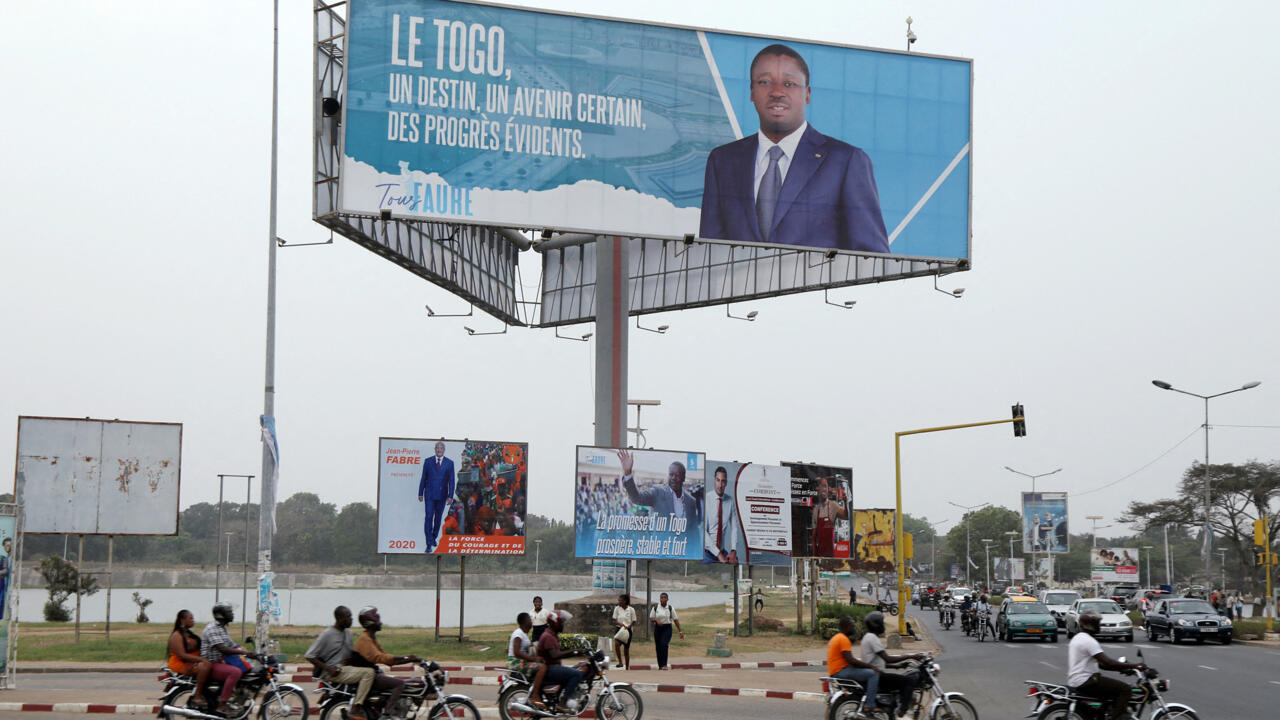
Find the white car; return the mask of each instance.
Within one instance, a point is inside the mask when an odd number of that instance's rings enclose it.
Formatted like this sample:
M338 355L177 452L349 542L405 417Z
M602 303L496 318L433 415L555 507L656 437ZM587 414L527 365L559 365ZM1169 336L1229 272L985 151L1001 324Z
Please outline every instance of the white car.
M1065 628L1069 639L1079 632L1079 616L1086 611L1094 611L1101 615L1100 631L1097 637L1099 641L1108 638L1121 638L1126 642L1133 642L1133 623L1116 601L1106 598L1077 599L1066 613Z
M1048 589L1041 591L1038 599L1045 605L1056 619L1060 629L1065 628L1066 622L1066 615L1073 603L1081 598L1080 593L1073 590Z
M956 603L961 603L967 595L973 594L972 588L956 586L958 587L949 588L948 592Z

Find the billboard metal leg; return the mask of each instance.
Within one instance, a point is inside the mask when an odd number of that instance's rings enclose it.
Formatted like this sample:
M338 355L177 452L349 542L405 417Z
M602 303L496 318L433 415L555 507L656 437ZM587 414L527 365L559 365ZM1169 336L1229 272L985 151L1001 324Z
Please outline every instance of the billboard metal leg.
M244 544L245 542L244 559L242 569L242 593L241 632L242 642L245 635L248 611L247 604L247 577L249 558L248 542L250 527L248 510L251 497L252 476L248 476L246 483L246 502L244 507L245 525ZM290 596L290 604L292 597L292 590Z
M628 309L629 287L628 242L624 237L600 236L595 240L596 268L596 325L594 435L597 445L608 447L626 447L626 438L628 351Z
M81 601L81 594L80 590L83 583L83 578L77 575L76 601L75 614L75 641L78 645L80 641ZM78 568L82 573L83 566L84 536L79 534L77 560Z
M810 560L810 586L811 590L810 595L810 619L811 633L816 635L818 626L817 619L817 596L819 592L817 559Z
M459 620L458 641L463 642L465 638L464 632L465 628L464 618L465 602L466 574L466 555L460 555L460 577L459 600Z
M646 608L652 611L652 576L651 572L652 560L646 560ZM652 623L645 622L645 637L647 641L650 637Z
M802 574L799 570L799 564L804 561L797 559L792 559L792 583L795 594L796 616L796 631L800 633L803 627L802 608L803 588L804 586Z
M739 586L740 566L735 564L732 568L733 586L732 584L733 600L733 637L739 636Z
M110 640L110 628L111 594L113 586L113 579L112 572L114 548L114 535L108 535L108 547L107 570L106 609L105 636L108 644Z
M748 601L748 636L754 636L754 599L753 595L755 591L753 576L753 566L748 566L747 571L748 581L749 592Z
M441 592L441 568L442 558L438 553L435 557L436 562L435 583L435 626L434 637L435 641L439 641L440 635L440 614Z

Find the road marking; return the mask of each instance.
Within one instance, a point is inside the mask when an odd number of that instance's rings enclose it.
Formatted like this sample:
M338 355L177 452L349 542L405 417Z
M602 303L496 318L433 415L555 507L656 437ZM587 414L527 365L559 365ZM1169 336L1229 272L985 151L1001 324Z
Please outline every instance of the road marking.
M1044 661L1039 661L1040 663L1041 664L1056 670L1060 668L1057 666L1051 663Z
M1198 665L1198 667L1204 669L1212 671L1217 671L1217 668L1203 665Z
M1157 649L1157 647L1153 645L1145 644L1139 644L1136 646L1145 649L1152 650Z
M1280 685L1280 681L1269 681L1271 684Z

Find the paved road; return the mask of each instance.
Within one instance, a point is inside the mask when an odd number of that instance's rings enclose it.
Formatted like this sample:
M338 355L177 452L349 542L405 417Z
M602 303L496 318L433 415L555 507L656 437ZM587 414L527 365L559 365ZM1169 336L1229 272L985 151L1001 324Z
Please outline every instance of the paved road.
M1148 643L1140 629L1133 643L1104 641L1104 651L1115 659L1125 655L1132 662L1140 649L1147 663L1156 668L1172 683L1165 700L1186 704L1195 709L1201 718L1240 718L1270 716L1280 704L1280 651L1235 644L1226 647L1215 643L1170 645L1167 641ZM962 634L957 628L945 631L936 623L936 613L926 613L923 622L945 651L939 661L943 669L940 679L948 690L964 692L976 705L983 720L1023 718L1029 708L1024 680L1038 680L1065 683L1067 660L1067 640L1064 632L1057 644L1021 640L1011 643L988 641L981 643Z

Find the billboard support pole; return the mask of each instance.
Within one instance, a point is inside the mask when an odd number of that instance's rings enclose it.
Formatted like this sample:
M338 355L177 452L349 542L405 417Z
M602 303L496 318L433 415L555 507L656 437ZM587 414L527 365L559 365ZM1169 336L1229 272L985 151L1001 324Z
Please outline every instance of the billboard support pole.
M796 628L798 633L803 626L802 606L803 588L804 582L803 577L803 573L799 571L799 565L803 560L793 558L792 562L793 588L795 592L796 604Z
M810 628L811 634L817 634L817 597L819 590L818 564L816 559L810 559L809 563L810 567Z
M908 598L906 590L903 559L903 536L901 464L900 439L904 436L1000 424L1024 422L1024 417L1020 414L1013 418L903 431L895 433L895 475L896 497L895 524L895 559L897 579L897 601L901 611L898 617L898 630L900 635L907 635L905 612ZM966 570L970 559L966 556Z
M749 590L751 594L748 598L748 636L754 636L754 595L755 591L754 582L754 566L748 565L747 570L749 585Z
M465 639L465 624L464 620L465 606L466 566L467 556L464 554L460 556L460 576L459 599L459 621L458 640L461 644Z
M601 236L596 238L596 314L595 379L596 395L594 400L595 440L597 445L608 447L626 447L626 432L628 356L628 286L629 274L627 242L622 237Z
M441 568L442 556L438 554L435 557L436 562L435 583L435 626L434 637L435 641L439 641L441 590Z
M77 578L76 598L75 617L75 642L79 645L80 639L81 601L83 580L78 573ZM78 536L78 546L77 563L82 574L83 570L84 535L82 534Z
M733 637L739 637L739 576L740 578L739 565L732 565L733 589Z
M652 609L652 595L651 591L652 579L651 568L652 570L652 560L646 559L646 607L650 612ZM650 637L651 633L651 627L652 623L645 623L645 637L647 641Z
M107 581L107 585L105 602L106 606L105 631L105 639L109 644L110 638L110 631L111 623L110 619L111 603L111 596L113 585L113 578L112 574L114 547L114 535L108 535Z

